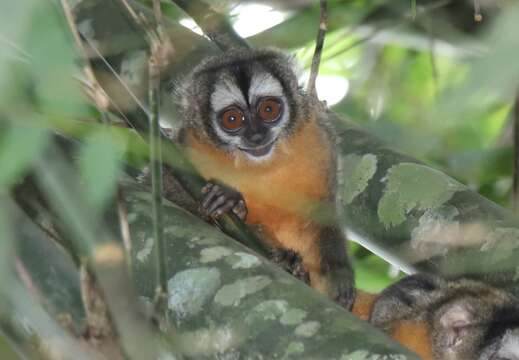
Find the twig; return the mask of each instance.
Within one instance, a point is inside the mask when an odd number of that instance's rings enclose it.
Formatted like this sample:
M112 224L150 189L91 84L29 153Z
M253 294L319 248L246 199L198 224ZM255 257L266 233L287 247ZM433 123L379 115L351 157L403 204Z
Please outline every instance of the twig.
M83 70L91 86L91 92L89 94L95 105L101 113L107 111L110 103L110 98L98 82L88 61L87 53L84 47L70 7L67 0L61 0L61 5L71 32L79 50L81 53L81 57L83 61Z
M415 20L416 18L417 11L417 7L416 0L411 0L411 14L412 20Z
M154 62L154 71L158 72L157 76L160 81L160 72L168 66L174 54L174 49L169 38L164 34L163 27L163 18L162 11L160 7L160 1L153 0L153 10L157 27L153 27L142 13L138 14L136 12L128 2L128 0L119 0L126 9L131 18L139 25L143 28L146 34L149 48L149 53L150 61ZM128 92L139 106L149 118L150 114L120 77L119 75L106 60L95 47L91 45L96 53Z
M160 325L166 326L167 310L166 302L167 294L167 269L163 231L162 210L162 204L163 190L161 128L159 122L159 107L160 101L159 97L161 73L161 69L165 68L173 55L173 48L169 40L164 35L162 23L162 13L159 0L153 0L153 10L156 27L151 26L144 16L136 13L127 0L120 0L134 21L143 28L146 33L149 49L148 72L148 103L149 135L151 178L152 192L152 221L153 235L155 242L155 274L156 280L155 303L155 313Z
M332 59L335 57L347 52L369 41L379 34L379 32L385 29L386 28L381 28L377 29L374 29L370 31L370 33L363 37L356 40L352 43L344 48L336 50L328 55L323 59L326 61ZM345 37L350 35L354 32L353 31L346 33ZM389 29L389 26L385 27Z
M41 299L42 297L41 291L39 289L35 284L33 279L30 273L24 264L19 257L20 256L15 256L14 264L15 270L18 276L30 294Z
M83 60L84 72L86 79L80 79L80 81L86 89L87 94L101 114L101 118L104 123L108 123L108 119L107 112L110 106L120 115L123 120L129 127L134 128L135 127L115 101L113 101L98 81L95 75L94 71L89 62L87 52L84 46L83 40L95 51L97 55L101 57L104 62L106 60L102 57L98 49L93 46L88 38L81 36L76 24L70 7L67 0L61 0L61 4L70 29L77 46L77 47L81 53L81 59ZM142 106L136 97L127 86L125 88L138 104L142 107ZM111 66L106 62L104 63L108 66ZM123 82L123 88L125 84Z
M317 98L316 84L316 80L318 75L322 52L323 50L325 37L327 29L328 14L327 11L327 0L320 0L320 18L319 27L317 35L316 44L311 66L310 77L308 82L307 91L313 97Z
M425 25L426 31L428 35L430 45L429 54L431 69L431 73L433 81L434 87L434 96L437 97L439 90L439 75L437 63L436 58L436 40L434 34L434 29L429 19L425 19Z
M519 211L519 90L516 96L514 105L513 118L513 142L514 152L513 175L513 185L512 189L513 201L513 207L515 211Z
M86 79L79 76L75 76L76 80L83 86L87 94L92 101L96 104L95 95L97 93L101 93L96 89L100 89L106 96L110 103L110 105L120 117L120 121L126 124L126 126L135 129L135 128L131 122L123 111L118 105L115 101L113 101L100 85L96 81L96 84L93 84ZM107 112L102 110L98 108L103 118L103 122L108 123L109 121Z
M165 301L167 292L167 271L165 255L165 247L163 233L162 208L162 196L163 190L161 140L160 135L159 112L160 61L160 44L150 43L151 51L149 62L149 96L148 103L150 111L149 119L150 123L150 129L149 140L151 152L151 157L150 161L151 165L152 201L152 209L153 231L155 242L155 261L156 267L155 271L157 287L155 297L156 314L162 317L167 313L165 305ZM156 6L157 0L154 0L154 9ZM157 24L160 22L157 17Z
M160 37L159 33L156 30L148 21L146 17L142 14L138 14L128 2L128 0L120 0L120 1L127 11L130 16L135 22L138 25L144 30L148 38L148 41L150 44L155 41ZM154 9L155 11L155 4Z
M117 192L117 209L120 228L121 236L123 241L123 245L126 253L127 264L130 275L133 275L132 248L132 245L130 229L128 219L128 215L126 207L124 203L124 194L121 186L119 186Z
M86 263L80 264L80 283L82 300L86 316L87 328L87 336L96 339L107 339L115 337L115 326L112 322L107 304L105 300L105 295L99 286L99 284L93 272Z
M211 6L203 1L197 0L170 0L174 3L193 19L202 30L207 37L212 41L223 51L235 48L249 48L248 43L236 33L226 17L222 14L212 9Z
M159 37L162 33L163 29L163 16L161 7L160 2L160 0L153 0L153 9L154 15L156 22L156 26L157 32L159 33Z
M474 20L479 23L479 22L483 21L483 16L481 12L481 9L479 0L474 0Z
M83 37L90 48L94 51L96 55L103 63L108 69L116 79L127 92L141 110L146 114L149 114L146 108L121 77L108 61L101 53L92 41L88 37Z
M355 41L344 48L336 50L325 57L324 60L329 60L371 40L381 32L392 28L396 28L413 21L413 17L411 13L407 12L399 18L402 21L394 22L388 22L378 28L371 30L371 32L365 36ZM440 0L430 5L419 8L417 8L415 20L447 5L453 1L451 0ZM353 35L359 26L355 26L344 34L343 37L348 37Z

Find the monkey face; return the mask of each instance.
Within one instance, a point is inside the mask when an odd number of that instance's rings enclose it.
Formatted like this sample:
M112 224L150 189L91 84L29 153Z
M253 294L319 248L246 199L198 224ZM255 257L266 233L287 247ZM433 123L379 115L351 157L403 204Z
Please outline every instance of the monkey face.
M491 302L483 302L480 297L473 295L465 295L465 297L446 303L439 308L434 326L433 340L437 358L447 360L519 360L519 315L517 306L505 305L498 300Z
M266 71L262 71L260 66L252 66L242 63L241 65L222 72L221 77L214 84L210 98L211 120L211 126L219 141L225 144L228 150L242 152L250 159L254 161L262 161L268 159L275 149L277 141L290 119L290 108L280 81Z
M290 58L281 53L271 50L232 50L223 55L210 58L195 69L185 91L182 107L191 109L187 115L188 119L198 130L203 129L204 133L217 146L234 155L242 154L251 161L260 162L269 160L278 147L279 141L289 134L298 118L305 118L303 94L299 88Z
M237 149L244 152L252 159L258 159L267 158L272 152L276 141L288 116L284 110L286 106L283 98L274 96L265 96L260 98L245 109L236 104L231 105L220 112L217 116L215 127L217 131L221 133L220 136L229 143L234 143Z
M290 118L290 111L286 98L283 94L281 83L268 74L264 73L252 77L247 98L236 90L239 90L232 85L226 87L223 82L218 82L211 97L211 106L213 110L212 127L221 142L225 143L230 150L243 152L250 160L259 161L268 159L273 152L277 141ZM232 92L239 96L233 97Z

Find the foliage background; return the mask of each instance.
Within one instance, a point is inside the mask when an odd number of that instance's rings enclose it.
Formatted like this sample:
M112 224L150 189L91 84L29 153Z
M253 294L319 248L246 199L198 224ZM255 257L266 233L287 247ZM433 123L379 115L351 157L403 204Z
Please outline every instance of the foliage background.
M513 20L519 10L507 1L482 1L483 22L474 21L474 1L403 1L357 1L330 0L330 27L325 46L320 75L347 78L349 86L346 97L332 106L333 110L348 117L384 140L391 146L444 171L500 205L511 208L513 149L513 108L519 76L517 28ZM27 97L27 86L16 72L7 72L13 62L25 60L27 48L37 82L30 85L30 95L39 98L38 111L60 117L79 117L92 115L95 111L82 104L82 99L69 76L75 71L72 53L73 44L58 8L39 4L35 1L25 0L16 5L0 4L0 118L22 104L20 99ZM308 0L264 1L275 10L282 10L289 14L281 23L249 39L253 44L278 46L295 54L304 72L309 69L318 15L317 2ZM390 266L357 245L352 244L359 287L377 292L396 278ZM17 157L9 157L8 137L0 131L0 157L3 161L0 171L2 179L12 177L35 150L30 146L17 146ZM212 1L212 5L233 16L237 22L245 8L229 1ZM163 6L166 15L175 22L186 16L165 0ZM95 173L89 178L91 189L104 188L107 193L114 190L108 185L103 187ZM15 358L0 338L0 358L5 359ZM98 153L85 151L85 171L88 175L88 159L98 159ZM26 134L18 137L18 144L27 144ZM70 47L62 47L64 38L70 43Z

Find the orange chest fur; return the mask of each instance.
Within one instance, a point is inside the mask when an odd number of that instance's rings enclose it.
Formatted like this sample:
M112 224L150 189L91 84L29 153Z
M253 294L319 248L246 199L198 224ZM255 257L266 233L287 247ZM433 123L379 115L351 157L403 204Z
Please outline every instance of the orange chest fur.
M216 179L234 188L242 194L248 207L247 222L251 224L261 224L278 237L283 232L289 232L288 228L301 231L309 225L309 215L313 206L330 197L330 169L333 165L330 153L330 146L325 134L313 121L301 125L294 135L286 139L279 140L270 159L262 162L251 161L242 153L230 154L217 148L212 144L191 133L187 133L187 155L206 180Z

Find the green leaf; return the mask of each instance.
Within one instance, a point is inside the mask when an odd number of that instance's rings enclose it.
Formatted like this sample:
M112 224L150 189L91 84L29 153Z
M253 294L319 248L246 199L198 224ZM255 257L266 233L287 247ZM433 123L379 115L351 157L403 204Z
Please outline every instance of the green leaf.
M117 182L121 169L121 163L125 149L125 144L121 137L117 137L114 133L109 133L107 128L93 134L87 139L85 144L81 149L79 161L80 173L85 186L86 196L95 210L101 210L110 198L115 194Z
M49 136L48 132L43 129L19 124L16 124L9 127L4 131L0 132L0 164L3 164L0 168L0 189L6 189L16 182L44 149L48 142Z

